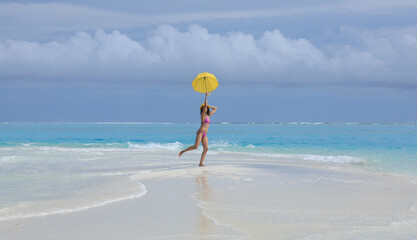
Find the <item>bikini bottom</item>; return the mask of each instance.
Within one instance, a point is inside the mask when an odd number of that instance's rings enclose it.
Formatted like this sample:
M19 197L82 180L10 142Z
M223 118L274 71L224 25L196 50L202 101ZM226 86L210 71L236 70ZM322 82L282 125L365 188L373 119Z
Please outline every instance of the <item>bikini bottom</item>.
M203 133L203 137L202 137L203 139L206 135L206 133L202 132L201 129L199 129L197 134L201 132Z

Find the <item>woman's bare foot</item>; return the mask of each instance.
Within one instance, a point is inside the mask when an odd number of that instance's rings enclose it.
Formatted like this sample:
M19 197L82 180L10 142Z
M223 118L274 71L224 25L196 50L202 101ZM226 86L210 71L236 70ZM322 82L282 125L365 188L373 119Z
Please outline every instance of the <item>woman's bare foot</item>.
M181 155L185 152L183 151L182 150L179 154L179 157L181 157Z
M204 167L206 165L200 164L199 167Z

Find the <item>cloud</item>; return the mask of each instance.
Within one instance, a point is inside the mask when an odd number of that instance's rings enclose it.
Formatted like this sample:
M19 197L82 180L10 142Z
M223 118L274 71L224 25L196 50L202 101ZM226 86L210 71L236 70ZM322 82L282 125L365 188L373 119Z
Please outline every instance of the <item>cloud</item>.
M358 0L314 2L308 1L285 5L268 1L266 3L274 7L262 8L256 7L266 5L261 2L254 4L249 2L241 3L232 10L221 10L217 11L192 8L189 3L184 7L170 7L175 10L166 9L164 14L149 14L139 13L144 3L140 2L132 8L138 8L138 12L131 11L127 12L113 9L102 9L100 4L96 7L62 3L29 3L25 4L13 3L0 3L0 37L6 37L11 35L21 37L53 32L90 30L101 29L118 29L134 27L142 27L148 25L191 23L198 21L209 21L221 19L241 19L265 17L281 17L315 15L321 18L325 15L336 14L380 14L385 18L390 15L395 14L402 16L406 14L413 16L417 6L417 2L413 0L371 0L366 1ZM210 1L210 6L224 5L223 1ZM161 3L145 3L154 7L162 9Z
M391 30L366 31L348 27L341 28L342 33L358 42L357 46L337 45L317 47L304 38L293 39L286 37L278 30L267 31L257 40L250 34L239 32L233 32L222 35L208 32L208 30L197 25L191 25L187 31L181 31L169 25L161 25L147 38L142 41L136 41L117 31L107 33L99 29L92 35L85 32L77 32L71 38L43 43L37 42L6 40L0 42L0 82L25 80L42 81L73 81L92 82L99 81L122 82L138 82L151 84L170 83L188 83L197 73L206 71L215 73L224 83L260 83L294 85L314 85L319 84L367 86L417 87L417 72L415 68L417 61L417 28Z

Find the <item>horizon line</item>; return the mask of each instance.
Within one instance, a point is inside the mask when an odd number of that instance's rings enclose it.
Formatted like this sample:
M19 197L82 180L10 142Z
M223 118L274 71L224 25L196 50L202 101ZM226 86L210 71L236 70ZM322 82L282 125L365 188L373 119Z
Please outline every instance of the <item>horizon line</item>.
M309 125L343 124L350 125L367 125L378 124L409 125L417 125L417 122L391 122L387 121L379 122L337 122L315 121L286 121L282 122L266 121L233 121L229 122L223 121L217 122L212 122L212 124L271 124L304 125L302 124ZM167 122L145 121L144 122L138 121L0 121L0 124L62 124L127 124L125 125L133 124L131 125L138 124L199 124L196 122Z

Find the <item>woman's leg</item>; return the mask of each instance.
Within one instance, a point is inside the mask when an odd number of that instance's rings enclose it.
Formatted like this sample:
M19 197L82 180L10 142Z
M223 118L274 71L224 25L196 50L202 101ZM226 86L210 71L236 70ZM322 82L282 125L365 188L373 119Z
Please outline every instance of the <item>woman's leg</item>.
M202 153L200 163L199 165L200 167L203 166L205 165L203 163L208 150L208 140L207 135L201 140L202 142L203 147L203 151Z
M200 131L196 136L195 143L194 145L187 148L188 149L183 150L179 153L179 157L181 157L182 154L188 151L194 150L197 149L200 144L202 138L203 132Z

